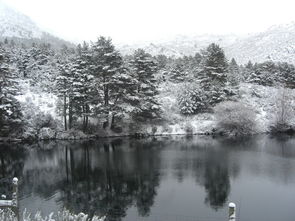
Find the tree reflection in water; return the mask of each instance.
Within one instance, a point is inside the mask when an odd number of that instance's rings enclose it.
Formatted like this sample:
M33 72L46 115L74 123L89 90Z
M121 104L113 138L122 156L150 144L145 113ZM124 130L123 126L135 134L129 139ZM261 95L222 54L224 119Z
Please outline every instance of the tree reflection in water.
M206 204L215 210L217 210L224 207L230 192L230 187L229 170L237 172L236 170L230 168L230 165L228 165L228 158L227 151L221 150L218 146L217 141L209 137L205 137L205 138L197 140L191 139L186 140L181 143L174 144L175 148L180 150L178 156L174 162L175 175L179 182L181 182L188 176L190 176L190 172L192 172L192 176L195 177L197 184L204 186L206 192L206 196L204 200Z
M1 143L0 146L0 195L4 194L8 197L6 198L11 198L12 187L11 182L14 176L19 177L20 177L21 173L23 169L26 153L24 149L19 145L15 144L9 144Z
M66 175L59 188L62 194L60 199L65 207L75 212L84 211L90 214L105 215L106 213L109 220L119 220L126 215L126 210L131 206L135 204L140 215L145 216L149 214L150 208L153 204L156 193L156 189L160 182L159 163L160 163L158 151L147 151L143 156L141 152L144 147L138 142L136 149L130 152L122 151L122 145L118 139L114 141L102 143L96 146L91 143L83 143L83 149L75 149L65 146L65 169Z
M215 156L209 159L205 164L205 169L204 186L206 190L207 194L206 198L205 199L205 203L209 204L210 206L216 210L223 207L225 204L227 200L228 196L230 192L230 183L228 171L228 165L226 165L226 160L225 158L224 164L220 163L218 160L214 160L215 157L219 157L220 156Z

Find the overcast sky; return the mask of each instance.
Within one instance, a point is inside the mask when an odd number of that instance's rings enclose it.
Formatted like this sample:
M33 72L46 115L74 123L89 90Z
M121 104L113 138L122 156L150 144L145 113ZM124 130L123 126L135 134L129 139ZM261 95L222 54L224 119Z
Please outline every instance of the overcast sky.
M229 33L242 34L263 31L273 25L283 23L288 23L295 20L295 0L185 0L5 0L3 1L32 18L39 26L48 30L55 34L68 40L76 41L87 40L95 40L97 36L102 35L109 36L118 43L134 43L138 41L152 41L158 39L163 39L172 37L179 34L187 35L208 33L217 34L224 34Z

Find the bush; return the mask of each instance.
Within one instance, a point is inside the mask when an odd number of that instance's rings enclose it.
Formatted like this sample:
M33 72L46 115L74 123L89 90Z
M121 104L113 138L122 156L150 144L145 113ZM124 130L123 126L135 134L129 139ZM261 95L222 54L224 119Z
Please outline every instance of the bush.
M177 97L177 101L179 109L181 114L186 115L191 115L196 114L203 111L206 107L206 98L205 98L203 93L199 87L193 83L189 83L191 84L184 84L180 89Z
M82 213L79 213L78 215L70 213L68 210L64 210L55 214L53 212L48 215L50 216L42 216L40 212L38 212L34 215L32 215L25 210L27 209L25 209L21 220L28 221L103 221L107 218L105 216L101 217L96 216L90 217L86 214ZM0 209L0 221L17 221L17 219L13 211L9 209Z
M185 125L185 129L186 135L193 135L194 132L194 128L191 123L187 122Z
M255 131L256 125L255 120L256 116L254 111L249 107L239 102L228 101L218 104L214 109L215 113L217 122L218 131L220 132L224 132L225 134L237 136L238 135L246 135L253 134Z
M277 99L276 100L274 113L275 113L273 126L272 124L270 128L272 133L278 133L283 132L290 133L290 132L294 133L294 124L293 120L294 116L295 105L293 101L295 97L294 94L293 90L285 88L280 88L278 91Z
M56 129L57 127L57 123L50 114L47 113L45 114L41 112L35 116L34 123L34 127L38 130L39 130L45 127L47 128Z

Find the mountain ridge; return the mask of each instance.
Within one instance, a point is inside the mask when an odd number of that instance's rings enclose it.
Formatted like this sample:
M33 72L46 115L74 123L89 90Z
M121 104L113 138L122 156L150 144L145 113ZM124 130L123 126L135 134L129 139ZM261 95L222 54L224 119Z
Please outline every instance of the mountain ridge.
M75 43L72 43L54 35L39 28L35 22L28 16L22 13L15 10L4 3L0 0L0 40L5 38L26 44L30 44L33 41L40 43L44 43L49 44L55 48L59 48L65 45L69 47L73 47Z
M250 60L253 62L263 62L269 60L277 62L287 62L295 64L295 22L281 25L274 25L265 31L258 33L253 33L246 36L238 36L233 34L223 35L211 35L183 36L179 36L170 41L138 45L119 45L119 50L124 54L132 53L137 48L142 48L152 55L164 54L164 55L173 57L188 56L192 56L196 53L205 48L211 43L217 43L223 48L228 59L235 58L238 63L245 64Z
M0 37L7 37L28 38L41 38L43 33L43 31L27 16L13 9L2 2L0 0Z
M246 36L240 36L233 34L222 35L212 34L195 35L189 36L183 35L179 35L173 38L160 40L151 42L128 44L118 44L116 45L120 52L124 55L132 54L138 47L153 55L163 54L169 57L180 57L193 55L206 47L211 43L217 43L223 48L228 59L234 58L240 64L245 64L250 60L253 62L263 62L269 60L277 62L286 62L295 64L295 21L290 23L279 25L274 25L262 32L258 33L253 33ZM74 47L76 44L70 42L62 39L40 29L28 16L16 11L5 4L0 0L0 39L9 38L24 39L34 39L38 41L49 43L57 47L67 46Z

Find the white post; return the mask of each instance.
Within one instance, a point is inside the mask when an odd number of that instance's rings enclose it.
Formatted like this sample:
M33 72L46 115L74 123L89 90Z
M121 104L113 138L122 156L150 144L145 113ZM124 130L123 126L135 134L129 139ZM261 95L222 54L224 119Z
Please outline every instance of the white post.
M235 203L231 203L233 202L229 203L229 221L236 221L236 207Z
M14 176L12 183L13 183L13 187L12 200L12 206L17 207L18 205L17 199L18 197L18 179L15 177Z
M17 218L17 220L19 220L19 216L18 201L18 178L14 177L12 182L13 184L12 202L13 211L14 211Z

